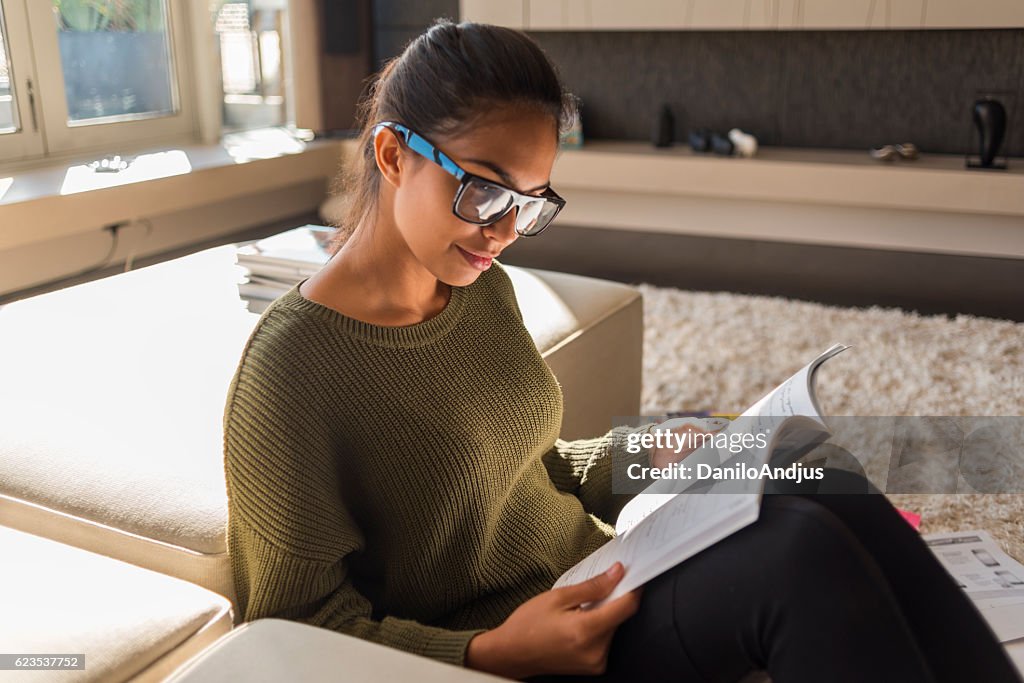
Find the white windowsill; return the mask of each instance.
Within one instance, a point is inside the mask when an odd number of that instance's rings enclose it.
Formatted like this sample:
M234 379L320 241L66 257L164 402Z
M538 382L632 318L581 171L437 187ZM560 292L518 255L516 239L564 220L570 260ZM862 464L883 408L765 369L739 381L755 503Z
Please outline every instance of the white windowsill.
M0 250L48 239L100 229L104 225L195 207L248 194L333 176L340 162L341 140L302 141L281 128L268 128L225 135L218 144L167 144L133 152L134 163L120 173L95 173L86 165L102 155L37 163L32 166L0 167Z

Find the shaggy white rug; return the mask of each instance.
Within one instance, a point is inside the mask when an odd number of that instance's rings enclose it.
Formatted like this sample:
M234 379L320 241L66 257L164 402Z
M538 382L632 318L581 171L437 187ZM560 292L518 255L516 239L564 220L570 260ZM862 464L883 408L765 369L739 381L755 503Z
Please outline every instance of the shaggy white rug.
M898 309L837 307L772 297L689 291L640 284L644 298L645 330L642 414L655 415L673 411L704 410L738 414L832 344L839 341L854 346L822 366L817 377L818 396L825 415L909 415L964 416L1024 415L1024 324L972 316L923 316ZM921 533L976 528L988 529L1010 555L1024 563L1024 494L887 494L896 506L922 514Z

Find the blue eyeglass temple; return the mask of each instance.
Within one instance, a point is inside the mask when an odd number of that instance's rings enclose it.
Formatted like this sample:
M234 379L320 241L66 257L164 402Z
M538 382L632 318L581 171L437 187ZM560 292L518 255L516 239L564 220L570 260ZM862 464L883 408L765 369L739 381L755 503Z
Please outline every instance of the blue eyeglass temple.
M407 127L396 122L385 121L375 125L373 131L375 137L381 128L391 128L400 134L408 146L421 155L433 161L461 181L466 172L458 166L455 162L424 138Z

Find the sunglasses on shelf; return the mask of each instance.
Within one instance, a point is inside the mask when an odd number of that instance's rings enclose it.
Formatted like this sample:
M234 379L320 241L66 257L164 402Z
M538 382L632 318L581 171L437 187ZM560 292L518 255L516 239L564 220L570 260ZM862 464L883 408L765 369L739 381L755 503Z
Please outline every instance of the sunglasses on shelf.
M457 217L472 224L485 225L495 223L509 213L513 208L517 209L515 227L517 234L526 237L536 236L546 228L565 205L565 200L548 187L542 195L527 195L464 170L449 157L422 136L402 124L392 121L382 121L374 126L372 133L374 137L384 128L392 130L407 147L436 164L459 180L460 184L454 197L452 211Z

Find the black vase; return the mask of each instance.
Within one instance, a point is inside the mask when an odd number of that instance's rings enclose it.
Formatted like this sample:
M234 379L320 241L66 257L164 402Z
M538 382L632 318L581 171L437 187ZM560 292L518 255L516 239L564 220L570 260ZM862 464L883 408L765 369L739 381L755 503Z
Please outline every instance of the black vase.
M995 167L994 162L1004 138L1006 127L1006 111L1000 101L992 99L982 99L975 102L973 106L973 120L979 135L979 152L980 160L979 167L988 168Z
M652 131L652 144L656 147L667 147L672 145L674 136L674 117L670 107L666 103L662 106Z

